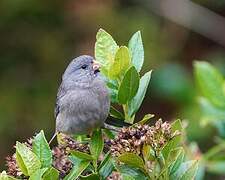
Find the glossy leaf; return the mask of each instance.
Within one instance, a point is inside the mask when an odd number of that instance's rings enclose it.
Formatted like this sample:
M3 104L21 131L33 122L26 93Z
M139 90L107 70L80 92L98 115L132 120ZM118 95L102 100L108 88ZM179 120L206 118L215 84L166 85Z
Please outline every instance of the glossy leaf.
M136 167L137 168L144 169L144 163L142 159L137 155L133 153L124 153L118 157L118 160L130 166Z
M89 161L77 161L76 164L75 163L72 169L68 175L63 179L65 180L73 180L78 178L83 171L87 168L90 163Z
M109 91L111 103L118 103L117 97L118 95L118 90L113 89L109 89Z
M130 40L128 46L131 53L132 60L132 64L134 65L138 72L140 72L141 69L144 62L144 50L143 46L142 39L140 31L139 31L135 33Z
M115 132L111 131L113 130L106 129L102 129L103 133L105 134L107 138L112 139L114 139L116 135Z
M210 122L221 120L221 121L225 121L225 110L224 110L221 108L219 108L213 105L208 99L204 98L198 98L198 101L200 105L203 115L203 118L206 122L203 122L206 124L207 122L208 121L212 121Z
M122 179L125 180L135 180L135 178L130 175L126 174L122 174Z
M146 161L150 161L148 160L154 161L155 159L155 153L153 149L152 149L150 145L146 145L146 143L143 147L142 152L143 156L145 160Z
M58 180L59 178L59 171L56 169L52 167L51 167L44 173L43 178L43 180Z
M168 144L165 144L167 145L163 148L162 153L165 159L167 159L168 156L170 151L177 147L179 147L177 146L181 143L182 137L182 135L178 135L168 142ZM172 132L178 131L182 133L182 125L180 120L177 120L173 122L171 126L172 126Z
M198 61L194 64L195 70L195 77L198 85L200 89L204 96L210 100L216 106L225 108L225 93L223 87L224 89L224 79L221 73L217 71L217 69L207 62L201 61L202 62Z
M70 152L72 156L74 156L82 160L93 160L93 157L90 155L86 153L78 151L73 150L73 151Z
M123 177L125 176L126 178L130 177L136 180L146 180L148 179L144 173L140 170L130 166L126 165L119 165L121 166L117 166L117 169Z
M111 116L118 119L124 119L124 115L122 113L112 106L110 108L110 116Z
M203 156L204 160L211 161L224 160L225 158L225 153L224 155L225 147L225 143L223 140L222 142L216 145L215 145L206 152L205 152Z
M153 114L146 114L141 121L138 122L132 125L133 126L137 124L143 124L141 125L147 124L150 122L148 121L156 115Z
M134 98L129 101L128 106L129 104L128 115L131 117L137 112L141 105L145 96L147 90L151 77L151 72L153 71L150 71L145 74L145 75L141 77L139 87L137 93Z
M189 161L182 163L178 169L175 174L172 178L173 179L183 180L187 180L194 179L195 176L198 168L198 161L194 160L190 161Z
M131 62L129 51L127 47L123 46L121 46L117 51L115 55L115 58L113 63L110 67L108 74L111 79L115 79L120 77L123 76L126 71L129 67Z
M17 142L16 145L16 160L17 164L22 172L23 172L23 174L28 176L32 174L36 171L41 168L41 163L37 156L29 149L26 145L19 142Z
M50 167L52 163L52 153L50 148L46 139L43 131L41 131L41 132L37 134L34 138L32 145L32 150L37 156L41 162L43 168L44 167Z
M104 67L107 69L108 69L108 66L113 62L115 54L118 48L119 48L116 43L113 39L111 35L106 32L105 30L101 29L100 28L96 35L95 52L95 57L98 62Z
M199 99L198 97L198 102L199 102L202 114L201 121L200 121L202 125L206 125L210 123L210 124L214 125L217 129L221 137L225 137L225 110L222 109L224 108L220 108L212 104L208 99L201 97Z
M32 174L29 178L29 180L41 180L43 175L47 170L49 168L41 168L43 169L39 169Z
M137 92L139 85L139 75L134 66L132 66L132 67L128 69L123 79L119 88L118 95L118 100L121 104L125 104L135 96Z
M119 102L117 100L118 90L118 86L119 86L117 81L116 80L112 80L105 78L105 81L107 85L108 89L110 95L111 103L115 103Z
M119 86L118 82L115 80L107 79L105 78L106 83L108 87L108 88L116 90L118 90L118 86Z
M98 159L98 158L101 153L103 149L104 143L102 135L102 133L101 129L99 130L95 130L92 135L91 140L90 147L90 151L92 155L95 158L93 159Z
M195 180L204 180L205 178L204 177L206 172L206 168L204 164L200 162L199 162L197 171L195 176Z
M75 157L77 156L69 155L68 158L72 163L74 165L78 163L81 163L79 162L83 160L82 159ZM82 161L86 161L88 160L84 160Z
M175 173L183 161L184 159L184 149L181 147L174 149L171 151L170 151L167 161L168 161L167 164L169 164L169 174L171 175Z
M112 158L110 152L106 154L98 169L98 171L102 178L105 179L111 174L114 168L113 161L112 163Z
M219 174L223 174L224 176L225 172L224 170L225 168L225 162L221 160L222 161L211 161L207 162L206 166L208 171L212 173Z

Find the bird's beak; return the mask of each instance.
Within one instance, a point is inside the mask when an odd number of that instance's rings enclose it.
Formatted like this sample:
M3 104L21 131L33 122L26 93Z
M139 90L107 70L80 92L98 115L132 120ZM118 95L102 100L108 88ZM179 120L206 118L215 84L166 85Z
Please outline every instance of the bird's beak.
M94 71L96 71L97 69L97 72L100 68L100 64L95 60L94 59L92 66Z

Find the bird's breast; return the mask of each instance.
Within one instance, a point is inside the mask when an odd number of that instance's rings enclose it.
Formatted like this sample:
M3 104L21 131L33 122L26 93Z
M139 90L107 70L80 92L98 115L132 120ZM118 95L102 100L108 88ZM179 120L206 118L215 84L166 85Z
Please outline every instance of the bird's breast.
M60 125L61 132L72 134L82 134L90 132L93 129L102 125L107 117L109 109L109 101L108 92L106 86L102 83L96 82L94 86L89 88L72 90L66 93L66 95L62 98L61 103L61 114L57 120Z

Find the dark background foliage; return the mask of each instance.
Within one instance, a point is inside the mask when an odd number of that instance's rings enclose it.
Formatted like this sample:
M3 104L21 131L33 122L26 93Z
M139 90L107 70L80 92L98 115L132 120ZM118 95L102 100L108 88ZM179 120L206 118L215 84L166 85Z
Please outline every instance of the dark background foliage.
M101 27L110 33L119 44L125 44L134 32L141 29L145 50L145 62L143 71L152 69L154 70L148 93L141 110L137 116L141 117L147 113L153 113L165 120L171 120L176 117L186 120L189 125L187 129L189 139L197 141L204 152L210 145L210 138L216 130L210 127L199 129L199 110L196 102L197 92L193 78L192 69L193 60L199 59L210 61L225 74L225 33L216 33L224 27L224 19L217 24L210 33L206 34L197 28L197 24L191 21L189 26L170 19L167 15L167 8L161 8L159 12L157 8L163 7L163 2L152 0L131 0L88 0L84 1L80 0L53 1L49 0L0 0L0 140L1 144L0 151L0 167L4 167L4 157L13 151L12 147L16 140L23 141L41 129L45 130L49 139L54 131L54 118L53 113L56 93L63 71L72 58L82 54L94 54L95 33ZM219 18L225 14L225 0L210 1L196 0L192 2L207 10L210 15L212 11L217 13ZM171 4L172 11L180 10L181 19L186 15L182 13L183 8L173 0ZM199 24L202 29L213 26L209 18ZM187 11L194 14L194 10L189 6Z

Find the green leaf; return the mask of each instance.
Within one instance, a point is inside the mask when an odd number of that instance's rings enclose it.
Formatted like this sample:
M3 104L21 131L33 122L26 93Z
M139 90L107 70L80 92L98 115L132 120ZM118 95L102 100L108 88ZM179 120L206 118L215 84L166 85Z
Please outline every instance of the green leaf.
M109 65L113 62L115 54L119 47L118 47L116 43L113 39L112 36L102 29L99 29L96 36L95 51L95 57L98 62L105 68L108 69Z
M145 96L148 86L149 83L151 78L151 72L153 71L150 71L145 74L145 75L141 77L140 82L140 83L137 94L135 96L128 104L129 108L128 111L128 115L131 117L137 112L141 105Z
M78 179L83 180L100 180L100 176L99 178L98 174L93 174L95 173L85 176L80 176L80 178Z
M104 159L103 159L98 167L98 171L99 170L104 166L105 166L106 163L107 165L107 161L108 163L111 159L112 158L111 155L110 150L106 155L105 153Z
M171 179L186 180L194 179L195 176L198 168L198 161L196 160L191 160L193 161L189 161L182 163L178 169L175 174Z
M93 157L90 155L89 154L78 151L72 150L74 151L69 152L73 155L71 156L74 156L82 160L93 160Z
M183 161L184 159L184 149L181 147L174 149L170 151L167 161L167 163L169 166L169 174L172 175L175 173Z
M143 160L137 155L133 153L124 153L118 157L118 160L130 166L131 166L142 169L143 170L145 169Z
M205 98L198 98L198 101L200 105L203 116L203 120L207 121L203 123L207 124L208 122L219 121L225 121L225 110L224 110L221 108L219 108L213 105L210 101Z
M135 96L137 92L139 85L139 75L134 66L131 66L127 71L123 79L119 88L118 95L118 100L121 104L125 104Z
M225 93L223 87L224 89L224 79L221 73L215 68L207 62L202 61L202 62L197 61L197 62L194 63L195 77L198 85L200 89L204 96L210 100L213 104L219 107L225 108Z
M110 152L108 152L105 156L103 160L98 168L98 171L102 178L105 179L111 174L114 168L113 161L112 163L112 158Z
M136 179L131 176L132 175L122 174L122 175L122 179L125 180L134 180Z
M103 133L105 134L108 139L114 139L116 135L116 133L111 130L107 129L102 129Z
M32 144L32 150L38 157L41 162L43 168L44 167L50 167L52 163L52 153L47 141L44 134L43 130L35 136Z
M58 180L59 178L59 171L56 169L52 167L51 167L44 173L43 178L43 180Z
M125 176L127 178L131 177L132 178L136 180L146 180L148 179L144 173L138 169L135 168L127 165L119 165L121 166L117 166L117 170L120 172L123 177Z
M144 61L144 50L143 46L142 39L140 31L139 31L135 33L130 40L128 46L131 53L132 61L133 65L134 65L138 72L140 72L141 69Z
M143 124L141 125L147 124L150 122L148 121L156 115L153 114L146 114L141 121L138 122L132 125L133 126L137 124Z
M206 172L206 168L204 164L200 162L198 164L198 168L195 176L195 180L204 180L204 177Z
M205 152L203 156L204 160L208 161L212 161L223 160L225 159L225 153L224 155L225 147L225 142L223 141L219 143L220 144L215 145L206 152Z
M220 108L212 104L208 99L201 97L202 98L198 98L198 102L199 102L202 114L201 121L201 125L206 126L204 125L210 124L216 127L221 137L225 137L225 109Z
M144 144L142 151L143 156L145 161L150 161L148 160L154 161L155 159L155 153L151 146L149 145Z
M116 80L112 80L105 78L106 84L107 82L107 87L111 89L117 90L119 85L117 81Z
M118 87L119 86L117 81L116 80L112 80L107 78L105 78L105 81L107 85L109 91L110 97L112 103L117 103L118 101L117 102Z
M37 156L29 149L26 145L19 142L16 142L16 160L17 164L24 175L29 176L39 169L41 168L41 163Z
M211 172L212 173L219 174L223 174L224 176L225 172L224 170L225 168L225 162L223 161L207 161L206 168L207 166L207 171Z
M111 116L118 119L124 119L124 115L122 113L112 106L110 108L110 116Z
M175 148L180 144L182 139L182 135L180 135L175 137L167 143L163 149L162 152L164 158L167 159L168 156L170 151ZM177 120L173 122L171 126L172 126L172 132L178 131L182 133L182 125L180 120Z
M101 129L97 129L99 130L95 130L92 135L91 140L90 147L90 151L92 155L95 158L93 159L98 159L99 156L102 152L104 144L103 137L102 138L102 133Z
M89 161L76 161L76 165L75 163L72 169L68 175L63 179L65 180L70 180L77 179L83 171L87 168L90 163Z
M44 173L46 172L48 168L41 168L43 169L39 169L34 172L29 178L29 180L41 180Z
M0 173L0 180L18 180L18 179L11 176L7 175L6 171L4 171Z
M126 71L129 67L131 62L130 57L129 51L127 47L123 46L121 46L117 51L115 55L115 59L113 63L110 67L108 74L111 79L115 79L123 76Z
M109 88L109 91L111 103L118 103L117 97L118 95L118 90L112 89Z

